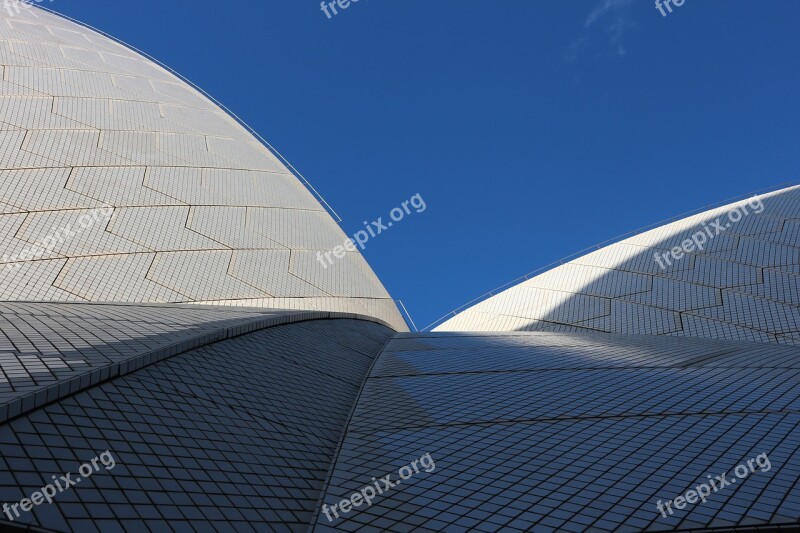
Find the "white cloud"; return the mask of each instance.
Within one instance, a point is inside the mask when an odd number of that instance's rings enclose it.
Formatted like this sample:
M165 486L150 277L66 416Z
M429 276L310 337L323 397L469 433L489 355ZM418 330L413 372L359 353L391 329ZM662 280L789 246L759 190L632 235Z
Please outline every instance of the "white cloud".
M614 20L604 26L605 31L610 41L610 44L614 46L616 55L621 57L627 54L627 50L624 45L623 38L627 29L635 27L635 23L630 22L626 13L620 12L632 4L634 0L602 0L587 16L584 26L584 36L578 39L573 40L564 53L564 59L569 62L575 61L582 49L592 39L590 28L608 15L614 14Z
M633 3L633 0L604 0L601 4L594 8L588 16L584 27L588 28L593 25L596 21L610 11L621 9Z

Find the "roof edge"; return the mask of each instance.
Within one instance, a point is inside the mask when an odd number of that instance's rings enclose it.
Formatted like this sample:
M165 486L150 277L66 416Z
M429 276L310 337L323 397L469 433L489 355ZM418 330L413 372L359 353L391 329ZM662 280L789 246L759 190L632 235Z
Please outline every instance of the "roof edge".
M157 363L199 348L269 328L308 321L345 319L358 320L376 323L395 331L391 325L381 319L364 315L323 311L288 311L284 314L263 316L250 320L245 320L235 325L200 334L195 337L159 347L107 365L90 369L85 372L60 382L35 390L14 398L0 405L0 425L4 424L38 409L99 385Z

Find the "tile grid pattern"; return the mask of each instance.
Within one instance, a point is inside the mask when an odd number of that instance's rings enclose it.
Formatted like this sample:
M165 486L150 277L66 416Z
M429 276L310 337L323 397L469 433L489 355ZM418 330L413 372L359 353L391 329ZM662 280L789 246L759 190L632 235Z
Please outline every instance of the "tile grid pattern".
M405 331L405 322L384 288L359 252L349 252L326 270L316 256L341 244L347 237L309 191L262 143L201 93L151 61L104 36L51 13L30 6L11 16L3 8L0 20L0 300L111 301L157 303L169 302L259 306L270 308L345 312L376 316Z
M321 501L332 506L386 473L399 480L397 469L430 452L437 469L415 475L373 501L331 523L320 513L314 531L528 531L541 532L706 530L763 526L800 526L800 352L797 348L753 343L669 337L584 334L520 333L516 334L399 334L387 345L369 375ZM705 504L697 503L664 519L656 508L657 500L670 500L703 482L707 474L732 474L735 466L766 452L773 466L767 472L757 471L712 495Z
M0 246L0 300L175 302L202 304L190 306L0 303L0 501L15 502L41 487L50 475L70 471L107 448L116 455L118 467L95 476L20 520L26 524L60 531L169 530L305 530L320 502L332 503L429 451L437 462L436 471L419 474L365 508L332 525L316 514L316 530L641 531L787 526L800 524L800 355L791 345L800 342L800 188L767 194L763 213L749 215L663 271L653 259L744 202L703 213L609 246L521 284L455 317L439 329L561 332L395 336L387 327L406 328L389 295L357 252L322 270L315 256L343 242L345 235L291 172L235 120L182 81L141 56L103 36L39 9L0 18ZM765 451L774 467L667 518L660 517L654 505ZM4 267L44 238L53 244L37 257ZM638 338L585 332L648 334ZM255 310L249 307L294 309L298 312Z
M307 320L335 318L367 318L345 313L273 311L258 309L169 305L139 305L52 303L0 303L0 423L51 402L162 360L202 346L265 328Z
M378 323L347 319L309 321L269 328L193 350L83 391L0 426L0 502L17 502L42 486L52 474L70 472L105 450L110 450L117 464L112 470L102 470L55 497L53 505L42 505L13 522L58 531L299 531L307 528L346 419L369 367L394 332Z
M462 312L433 331L593 331L632 334L667 335L726 339L800 345L800 221L800 187L791 187L761 196L762 210L760 214L749 199L705 212L640 234L583 256L523 282ZM678 247L706 227L713 235L701 250L695 249L681 259L662 260L663 270L654 257L656 253L663 255ZM737 222L731 222L727 213L747 208L747 213ZM717 218L724 229L717 235Z

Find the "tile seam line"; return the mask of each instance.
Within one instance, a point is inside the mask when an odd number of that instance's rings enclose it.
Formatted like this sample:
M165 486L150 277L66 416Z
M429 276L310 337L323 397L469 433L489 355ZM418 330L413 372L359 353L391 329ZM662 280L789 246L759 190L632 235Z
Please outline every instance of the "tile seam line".
M715 366L711 367L701 366L669 365L659 366L649 366L592 367L564 367L542 368L497 369L487 370L448 371L407 374L376 375L369 378L372 380L377 380L436 377L444 376L518 374L539 373L584 372L615 372L619 371L638 372L650 372L668 370L688 371L711 370L718 370L722 371L751 369L764 370L800 370L798 367L786 366L776 366L772 367L760 366Z
M603 415L577 416L566 416L562 418L547 417L538 418L483 420L460 422L437 423L422 425L367 427L354 430L353 435L364 436L374 435L378 433L416 431L431 429L436 430L461 427L489 427L497 425L507 426L521 424L519 425L554 424L568 422L596 421L611 420L618 421L635 419L690 417L719 417L736 416L740 417L780 415L781 416L800 415L800 410L793 409L771 410L761 410L749 411L733 411L729 412L717 411L677 413L679 412Z
M173 208L195 208L213 207L239 209L248 208L268 210L281 210L304 211L316 213L321 213L325 211L318 209L312 209L301 207L292 207L253 205L241 205L214 203L176 203L172 204L140 205L122 205L110 206L116 209L150 209ZM110 205L102 200L98 200L99 205L92 205L84 207L74 206L69 206L61 208L54 208L46 209L36 208L28 209L20 207L20 211L16 211L0 213L0 216L24 214L32 213L36 214L43 213L56 213L80 211L84 211ZM63 189L68 192L75 192L75 194L84 194L67 188Z
M698 533L734 533L739 532L743 533L774 532L786 532L791 530L785 528L796 526L798 522L782 522L775 524L764 524L750 525L744 524L738 525L697 528L684 528L671 530L677 533L691 532Z
M342 319L361 320L379 324L394 331L390 325L379 319L359 314L322 311L303 311L285 315L262 317L256 319L246 320L221 328L137 354L127 359L105 365L17 397L0 405L0 427L41 408L139 370L197 349L267 329L297 323L319 320L333 320Z
M60 530L55 529L45 528L39 525L27 524L22 524L15 522L10 522L3 519L0 522L0 526L6 526L12 530L17 530L22 533L27 532L50 533L60 533Z
M124 98L117 96L90 96L61 94L55 95L42 93L40 94L2 94L0 98L15 99L46 99L51 98L55 99L96 100L104 100L153 104L184 109L200 110L227 115L223 111L208 105L200 107L176 101L174 103L143 99L146 95L139 94L129 98ZM71 72L87 72L126 77L150 81L150 79L141 76L122 74L101 70L83 69L64 67L53 65L40 66L6 65L16 69L26 68L30 69L49 70ZM3 79L10 84L34 91L38 89ZM83 86L66 83L67 88L81 90ZM170 80L154 80L166 83L175 83ZM20 40L19 43L27 43Z
M201 88L179 73L145 52L111 35L88 24L37 4L35 7L45 12L78 25L111 40L120 46L139 55L155 64L169 74L188 85L210 101L251 134L258 141L294 175L302 182L313 196L319 200L326 209L335 219L338 225L343 220L333 208L308 180L276 149L253 128L231 110Z
M365 374L357 395L353 403L344 426L327 473L318 497L316 505L307 529L307 533L313 533L315 529L325 497L327 493L342 451L352 422L368 381L378 361L384 353L387 347L396 336L397 332L387 338L376 355Z
M536 337L568 337L579 336L581 340L590 339L594 342L597 337L612 337L612 341L618 338L627 338L634 337L644 340L656 338L666 341L668 339L682 339L698 343L745 343L753 345L763 346L764 343L752 341L729 339L713 339L701 337L675 337L667 335L651 335L647 334L585 331L575 332L564 332L544 330L540 331L498 331L469 331L411 332L398 333L395 338L399 341L413 339L468 338L486 338L493 339L505 337L531 338ZM585 348L585 344L563 345L563 346ZM431 351L451 349L452 348L431 348ZM401 351L406 352L416 350L390 350L395 352ZM782 348L796 348L791 346L781 345Z
M571 295L569 300L584 297L606 300L613 305L614 302L636 305L645 308L654 309L677 315L687 314L718 321L723 321L720 319L700 314L698 312L710 309L725 308L724 293L731 293L760 302L793 308L800 308L800 304L780 301L755 293L738 290L739 287L757 287L765 284L757 283L732 287L717 287L667 278L671 281L679 281L694 286L719 291L722 303L715 305L697 307L681 310L660 306L656 303L638 301L626 298L637 295L646 294L653 294L652 290L628 294L621 296L604 296L582 292L556 291L552 289L535 288L539 290L562 293ZM582 324L599 319L612 316L610 311L609 314L599 316L578 322L567 322L556 317L552 318L538 318L508 313L495 313L495 317L506 317L527 320L600 331ZM730 322L725 322L744 328L764 333L770 333L751 326L747 326ZM680 330L672 333L679 333L685 330ZM792 273L782 272L788 274Z

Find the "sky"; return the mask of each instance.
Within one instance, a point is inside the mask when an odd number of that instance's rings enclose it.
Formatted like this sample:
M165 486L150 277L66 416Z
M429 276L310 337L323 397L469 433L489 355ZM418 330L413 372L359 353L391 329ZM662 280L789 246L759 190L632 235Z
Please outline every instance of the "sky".
M395 300L401 299L420 328L462 305L518 277L605 240L711 204L779 185L800 183L800 32L800 1L688 0L663 17L651 0L437 0L361 0L328 19L317 0L260 0L253 2L154 0L53 0L42 4L100 29L152 55L214 96L261 134L305 176L342 218L342 229L350 235L418 193L425 200L426 211L409 215L369 242L363 254Z

